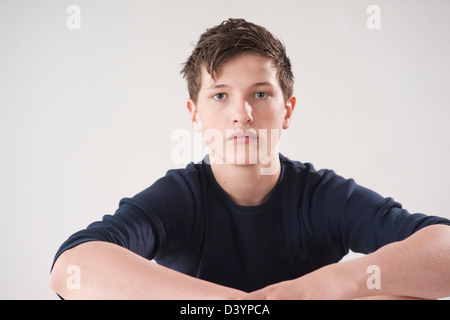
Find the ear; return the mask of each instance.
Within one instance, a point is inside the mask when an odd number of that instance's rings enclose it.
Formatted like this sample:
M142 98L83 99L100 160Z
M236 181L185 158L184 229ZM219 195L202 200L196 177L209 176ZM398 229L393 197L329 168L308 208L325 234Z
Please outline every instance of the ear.
M197 107L191 98L190 97L187 101L187 108L189 111L193 128L195 132L201 132L201 122L197 111Z
M296 103L296 98L293 96L286 102L285 106L283 124L283 129L285 129L289 128L291 120Z

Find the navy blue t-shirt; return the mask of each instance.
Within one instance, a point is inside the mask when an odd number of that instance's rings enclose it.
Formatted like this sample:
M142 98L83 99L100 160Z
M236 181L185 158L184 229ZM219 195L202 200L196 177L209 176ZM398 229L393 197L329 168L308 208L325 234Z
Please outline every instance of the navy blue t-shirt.
M351 250L355 252L370 253L389 243L405 239L419 229L432 224L450 224L449 219L421 214L411 214L391 198L385 198L370 190L356 184L353 179L347 180L337 175L331 170L315 170L311 164L292 161L280 154L281 172L277 184L263 204L256 206L242 206L234 203L217 183L209 165L205 160L197 164L191 163L184 169L169 170L166 175L151 186L133 197L122 199L114 215L105 215L103 219L72 235L58 250L55 259L65 250L87 241L107 241L124 247L147 259L155 259L159 264L195 277L249 292L282 281L299 277L326 265L337 262Z

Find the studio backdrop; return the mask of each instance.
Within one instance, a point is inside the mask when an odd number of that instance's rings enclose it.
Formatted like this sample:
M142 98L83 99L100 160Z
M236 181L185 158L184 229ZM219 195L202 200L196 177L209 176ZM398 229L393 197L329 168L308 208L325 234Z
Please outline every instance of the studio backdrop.
M203 31L231 17L242 18L265 27L285 43L294 69L297 102L291 127L282 134L280 152L291 159L313 163L316 168L328 168L387 197L392 197L410 211L450 218L450 209L448 204L450 173L450 25L448 0L319 0L249 0L243 1L177 0L0 0L0 247L0 299L58 299L48 286L48 277L54 254L63 241L74 232L115 211L121 198L132 196L150 185L169 169L184 167L188 162L200 160L204 150L197 150L186 104L188 96L186 85L180 74L181 67ZM180 131L193 139L182 140ZM180 150L180 143L186 143L184 150Z

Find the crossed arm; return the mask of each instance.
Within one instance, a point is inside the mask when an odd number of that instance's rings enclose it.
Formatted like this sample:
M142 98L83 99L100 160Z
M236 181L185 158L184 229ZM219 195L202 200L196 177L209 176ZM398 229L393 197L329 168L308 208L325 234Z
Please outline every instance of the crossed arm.
M442 225L433 225L421 229L405 240L389 244L372 253L359 258L326 266L299 278L274 284L254 292L248 293L191 277L156 264L116 245L104 242L88 242L66 251L56 261L50 277L50 287L65 299L223 299L351 299L374 296L399 296L432 299L450 296L450 226ZM81 282L79 288L71 289L67 284L68 275L66 271L69 265L77 265L81 271ZM370 276L367 272L368 266L378 266L380 287L372 289L366 284Z

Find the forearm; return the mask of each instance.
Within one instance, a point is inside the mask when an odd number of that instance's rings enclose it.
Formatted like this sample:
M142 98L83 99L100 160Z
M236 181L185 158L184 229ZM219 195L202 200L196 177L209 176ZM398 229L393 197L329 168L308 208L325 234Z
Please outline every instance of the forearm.
M414 297L432 299L450 296L450 227L443 225L433 225L420 230L405 240L387 245L375 252L360 258L340 263L335 266L350 273L358 285L352 288L357 288L356 296L392 295ZM379 288L367 285L367 279L379 271ZM370 271L369 266L376 266L374 271Z
M52 289L65 299L227 299L242 295L241 291L191 277L159 265L141 257L128 250L114 244L103 242L87 242L64 252L56 261L50 277L50 285ZM72 265L76 266L80 273L80 286L73 288L67 285L67 279L71 276L67 272L67 268Z
M255 300L264 299L351 299L373 297L377 296L386 299L399 299L406 297L432 299L450 296L450 227L442 225L437 225L424 228L411 236L407 239L384 246L374 253L355 259L328 265L299 278L274 284L244 296L243 299ZM375 276L375 272L379 272L378 277L374 279L380 283L372 283L370 277Z

